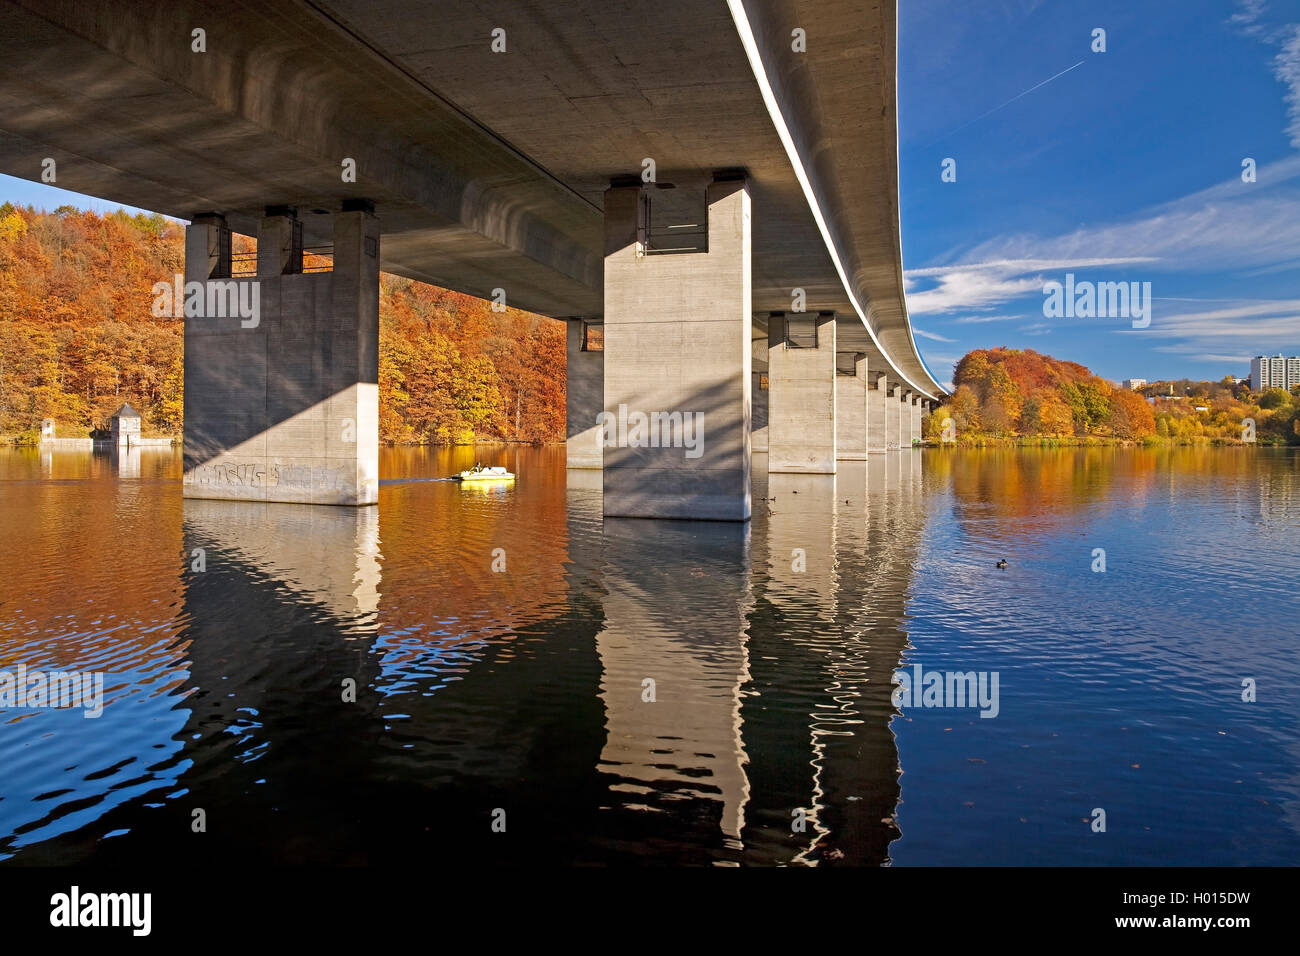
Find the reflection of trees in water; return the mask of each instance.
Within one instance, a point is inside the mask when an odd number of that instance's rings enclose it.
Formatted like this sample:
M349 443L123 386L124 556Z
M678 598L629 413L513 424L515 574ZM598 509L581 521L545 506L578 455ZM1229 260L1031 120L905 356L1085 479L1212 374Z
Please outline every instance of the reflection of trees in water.
M1290 509L1292 468L1260 469L1257 456L1279 455L1275 450L1232 446L1177 446L1169 447L1110 447L971 449L938 449L927 457L927 469L938 484L951 488L958 523L971 534L1043 535L1072 530L1084 513L1095 515L1144 504L1149 497L1196 493L1219 494L1231 487L1240 498L1258 483L1259 496L1252 494L1240 501L1243 508L1270 509L1277 520L1285 520Z
M951 488L959 523L967 530L981 533L1038 534L1060 529L1064 523L1075 522L1081 509L1119 504L1113 496L1117 486L1124 488L1124 503L1131 504L1135 498L1143 499L1166 463L1160 460L1169 451L1107 447L1079 447L1073 448L939 449L927 456L927 468L937 485Z
M0 858L15 852L20 861L35 865L61 864L84 856L88 819L133 805L141 793L171 790L184 768L175 760L187 714L181 692L188 676L186 635L174 613L184 591L180 494L162 495L139 481L114 481L114 461L107 455L21 448L5 455L4 530L8 547L0 547L0 574L6 594L0 614L0 670L80 672L103 674L103 714L86 720L80 709L0 711ZM170 453L146 451L142 457L148 474L172 460Z
M927 456L927 472L952 490L959 520L968 526L972 520L1004 522L1007 533L1059 530L1065 522L1075 522L1080 511L1097 506L1112 507L1142 502L1156 490L1172 488L1175 480L1183 490L1234 488L1239 496L1254 485L1241 479L1254 475L1260 493L1257 502L1253 495L1243 505L1268 510L1281 521L1294 512L1287 504L1292 500L1295 454L1284 450L1232 446L1177 446L1169 447L1108 447L972 449L938 449ZM1276 458L1284 467L1260 467L1262 458Z
M442 476L458 473L482 459L485 464L506 466L520 478L506 490L451 483L396 483L385 486L380 505L385 591L394 597L381 605L380 625L388 640L388 654L419 657L428 646L511 638L516 630L563 613L568 539L565 518L565 460L563 447L539 449L506 445L494 450L481 446L450 449L388 449L380 463L384 473ZM492 572L493 559L504 562L505 572Z

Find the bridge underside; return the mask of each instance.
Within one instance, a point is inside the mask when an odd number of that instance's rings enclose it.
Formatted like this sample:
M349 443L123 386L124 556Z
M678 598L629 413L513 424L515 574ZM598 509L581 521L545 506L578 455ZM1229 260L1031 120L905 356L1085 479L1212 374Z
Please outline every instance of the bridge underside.
M602 0L560 0L530 8L504 0L419 5L405 0L245 3L36 0L0 4L0 171L35 180L56 169L55 185L191 220L199 214L218 215L231 230L255 236L266 219L289 212L307 247L335 244L339 218L364 207L383 233L374 245L376 267L415 279L490 298L501 289L509 306L608 325L611 335L600 358L602 408L571 407L570 431L589 430L629 392L639 356L622 351L646 336L629 337L613 330L676 309L671 318L683 328L677 366L659 355L661 378L687 397L715 309L728 309L726 402L703 408L646 409L665 413L706 411L705 448L721 435L729 454L753 423L758 446L796 471L832 469L842 443L849 454L870 453L872 401L889 400L888 421L912 421L908 395L936 399L941 392L916 353L904 308L898 238L893 4L871 0L764 0L611 5ZM263 328L207 336L187 318L187 374L230 367L229 354L260 356L270 383L252 408L229 407L257 389L220 387L218 370L205 379L217 390L187 397L187 475L265 434L263 467L303 476L294 452L319 452L297 440L355 418L361 445L300 457L327 460L309 467L357 469L336 489L340 503L362 503L373 438L365 398L373 379L368 356L373 296L353 290L324 292L329 281L283 272L283 263L258 270L268 295L283 293ZM654 182L642 188L648 256L666 277L610 276L608 195L653 162ZM736 182L740 170L750 211L743 251L719 254L710 219L714 178ZM748 323L708 291L684 301L675 285L679 265L712 260L713 280L747 286ZM836 365L886 375L886 390L865 388L867 436L837 419ZM783 333L774 352L769 316L833 316L818 326L822 360L793 352ZM698 486L682 468L715 472L710 450L683 463L642 469L668 482L665 488ZM280 323L330 330L330 346L306 347ZM748 515L746 486L724 510L730 518ZM791 49L791 30L807 35L806 53ZM205 417L204 404L220 393L225 404ZM906 430L897 426L885 444L903 446ZM660 493L629 492L630 500L653 500Z

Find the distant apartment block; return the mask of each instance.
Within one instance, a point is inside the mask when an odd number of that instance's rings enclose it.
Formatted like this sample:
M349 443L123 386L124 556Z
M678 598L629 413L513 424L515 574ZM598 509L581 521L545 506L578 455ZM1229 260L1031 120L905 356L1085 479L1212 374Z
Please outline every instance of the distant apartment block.
M1250 386L1255 391L1274 387L1288 389L1300 384L1300 356L1284 357L1280 354L1274 357L1260 356L1251 359Z
M1123 388L1130 390L1137 390L1147 385L1148 384L1147 380L1139 378L1124 379L1121 384Z

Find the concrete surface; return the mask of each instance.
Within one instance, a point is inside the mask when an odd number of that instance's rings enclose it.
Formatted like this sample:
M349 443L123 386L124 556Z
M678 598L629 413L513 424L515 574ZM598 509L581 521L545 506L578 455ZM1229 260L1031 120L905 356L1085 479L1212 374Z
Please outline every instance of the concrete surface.
M598 417L603 408L604 388L604 351L583 351L584 323L582 319L570 319L566 323L566 464L570 469L599 469L602 465L602 452L600 442L600 430L597 426Z
M888 400L887 377L884 373L877 373L873 371L870 376L870 387L867 393L868 421L867 432L868 454L883 453L887 448L887 421L886 404Z
M769 318L768 473L834 474L836 455L836 323L833 313L805 313L799 316L816 322L816 348L793 348L786 343L785 320L774 316Z
M609 189L604 198L606 233L604 340L604 411L615 419L632 414L680 415L682 421L702 422L702 438L694 451L679 428L676 446L647 447L616 437L616 447L603 447L603 511L606 516L748 520L751 513L750 476L750 429L751 369L750 314L751 224L750 199L744 181L714 182L708 189L707 252L646 255L644 236L646 191L636 186Z
M219 275L227 260L220 222L195 222L186 229L186 282L218 279L257 286L260 312L255 325L241 317L185 317L184 496L188 497L364 506L378 501L378 219L361 210L335 214L333 271L303 275L274 275L228 280Z
M868 371L865 353L842 353L835 380L836 396L836 456L838 460L865 460L868 452L867 433L868 423L867 400ZM842 373L851 361L854 372L853 376Z
M886 418L886 450L900 448L902 437L901 427L902 415L903 391L901 387L894 385L887 391L887 400L885 404Z

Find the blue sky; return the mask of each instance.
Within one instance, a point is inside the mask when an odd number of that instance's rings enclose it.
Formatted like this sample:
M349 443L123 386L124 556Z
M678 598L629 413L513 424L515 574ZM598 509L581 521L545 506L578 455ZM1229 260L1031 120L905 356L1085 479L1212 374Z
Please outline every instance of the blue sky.
M974 347L1029 347L1084 364L1110 379L1245 376L1252 354L1300 354L1300 0L986 0L903 0L899 6L900 187L905 279L918 346L939 381L948 382L954 361ZM1126 318L1044 318L1043 284L1071 272L1081 281L1151 281L1152 315L1150 327L1135 330ZM956 159L957 182L940 181L945 158ZM1092 53L1092 30L1106 30L1106 53ZM1257 182L1242 182L1242 160L1255 159Z
M79 209L89 209L102 214L122 209L132 214L149 211L104 200L37 182L33 182L0 174L0 203L7 201L19 206L28 206L51 211L63 205L69 205Z

